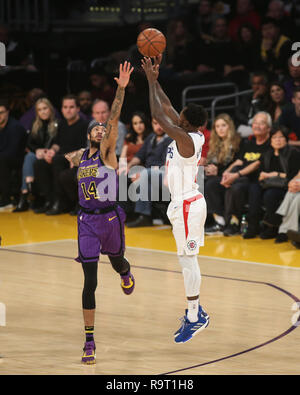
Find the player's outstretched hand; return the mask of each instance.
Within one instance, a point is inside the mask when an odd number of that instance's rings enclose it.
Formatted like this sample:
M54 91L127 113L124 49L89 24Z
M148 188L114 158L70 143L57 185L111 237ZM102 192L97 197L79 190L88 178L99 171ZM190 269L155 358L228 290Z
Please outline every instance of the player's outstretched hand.
M123 65L121 62L119 69L119 78L116 77L114 78L117 83L121 88L124 88L128 85L132 71L135 69L131 66L130 62L125 61Z
M141 60L142 66L142 67L144 70L146 75L149 82L154 82L157 80L159 73L159 65L158 60L154 62L154 66L152 63L152 62L151 58L147 57L145 57Z

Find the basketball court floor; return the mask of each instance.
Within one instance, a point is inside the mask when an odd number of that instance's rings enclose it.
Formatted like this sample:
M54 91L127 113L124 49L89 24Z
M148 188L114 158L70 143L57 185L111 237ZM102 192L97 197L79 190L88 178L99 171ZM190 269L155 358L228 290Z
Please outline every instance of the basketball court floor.
M209 327L185 344L175 344L173 334L180 326L179 318L183 316L186 306L182 276L176 254L175 243L169 226L155 226L151 228L126 229L127 257L131 264L136 281L136 287L133 295L125 296L121 290L119 277L112 269L105 255L100 258L98 286L96 293L97 306L95 332L97 364L93 366L85 366L80 363L84 338L84 331L81 307L81 296L83 280L81 265L74 261L77 254L76 218L66 215L51 217L30 212L22 213L1 212L0 217L0 235L2 239L0 251L0 375L26 374L64 374L143 375L260 374L299 374L300 358L300 324L299 320L300 300L300 250L296 250L290 243L275 245L274 240L263 241L258 238L246 241L239 236L227 238L220 236L206 237L205 245L200 251L199 260L202 276L200 302L211 317Z

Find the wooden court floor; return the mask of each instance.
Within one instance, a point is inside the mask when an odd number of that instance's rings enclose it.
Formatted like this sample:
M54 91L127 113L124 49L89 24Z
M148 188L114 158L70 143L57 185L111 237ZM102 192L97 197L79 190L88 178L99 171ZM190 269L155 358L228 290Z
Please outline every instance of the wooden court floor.
M121 292L119 276L112 270L105 255L100 258L98 281L95 338L97 349L97 365L84 367L80 362L84 339L81 306L81 296L83 279L81 265L73 261L78 251L75 238L63 238L67 233L66 216L51 221L60 221L59 231L53 233L51 240L37 241L27 235L27 243L3 243L0 249L0 302L6 306L6 326L0 326L0 374L56 374L109 374L116 375L165 374L210 375L225 374L300 374L300 331L298 324L300 301L300 270L296 261L290 265L247 262L242 256L238 259L207 256L198 256L202 275L201 294L201 303L210 315L210 326L189 342L177 345L173 340L173 334L178 328L186 306L181 272L174 252L146 248L128 247L126 253L136 279L136 289L132 295L126 296ZM4 241L8 236L3 227L5 217L0 215L1 234ZM21 217L22 229L30 233L30 226L25 217ZM135 232L144 236L159 230L145 228ZM163 229L165 241L172 238L170 230ZM210 239L209 243L217 243L220 250L220 239ZM41 226L40 233L48 234L49 229ZM236 245L242 242L236 238ZM58 241L53 239L59 234Z

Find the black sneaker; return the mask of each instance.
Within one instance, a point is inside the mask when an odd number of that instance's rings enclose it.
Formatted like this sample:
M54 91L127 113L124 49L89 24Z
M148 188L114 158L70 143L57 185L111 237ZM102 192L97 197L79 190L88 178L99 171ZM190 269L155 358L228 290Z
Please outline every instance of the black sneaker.
M257 228L257 227L249 225L246 231L243 235L243 238L246 239L251 239L256 237L259 233L258 229Z
M286 233L278 233L277 238L276 236L275 242L276 244L283 243L288 241L288 237Z
M231 236L240 234L240 227L236 224L230 224L226 226L223 232L224 236Z
M278 228L274 227L267 227L259 234L260 238L265 240L268 239L272 239L276 237L278 233Z
M211 226L205 228L205 234L208 235L212 235L223 234L224 227L217 223L216 223Z

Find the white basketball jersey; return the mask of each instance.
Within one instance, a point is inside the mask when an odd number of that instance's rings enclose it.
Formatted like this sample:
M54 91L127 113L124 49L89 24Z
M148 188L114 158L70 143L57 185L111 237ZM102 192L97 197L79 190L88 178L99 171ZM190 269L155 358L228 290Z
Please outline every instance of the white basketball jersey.
M189 158L185 158L180 155L177 149L176 141L174 140L168 147L166 159L166 166L168 181L168 185L170 192L172 201L181 201L195 196L199 194L199 187L196 181L197 180L198 168L201 157L202 147L205 141L204 135L200 132L195 133L189 133L189 135L192 139L194 144L194 155Z

